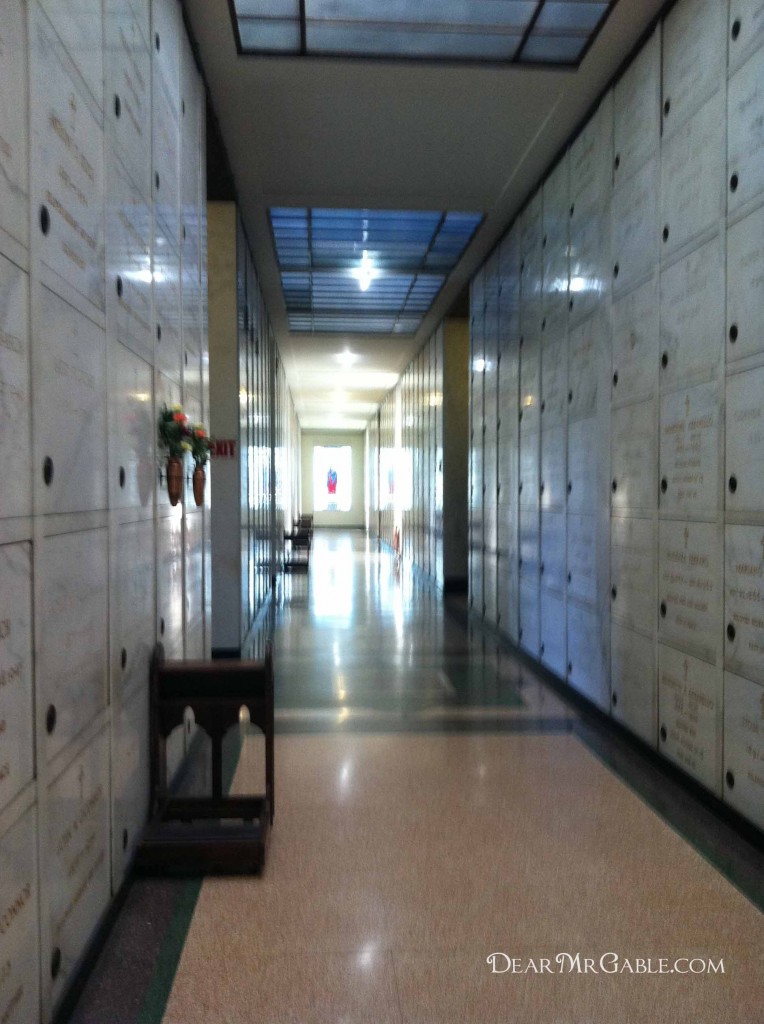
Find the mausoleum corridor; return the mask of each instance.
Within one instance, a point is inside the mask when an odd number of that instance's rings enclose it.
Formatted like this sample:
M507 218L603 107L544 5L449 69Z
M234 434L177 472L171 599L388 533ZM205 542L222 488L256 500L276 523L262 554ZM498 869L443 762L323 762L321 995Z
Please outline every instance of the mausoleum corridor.
M135 880L70 1024L453 1024L758 1024L764 999L762 855L704 806L700 794L624 735L602 728L597 713L574 706L495 636L469 625L462 598L445 597L360 531L316 531L309 573L283 576L274 627L276 679L276 817L264 875L189 880ZM247 735L241 747L232 787L240 792L258 784L259 738Z

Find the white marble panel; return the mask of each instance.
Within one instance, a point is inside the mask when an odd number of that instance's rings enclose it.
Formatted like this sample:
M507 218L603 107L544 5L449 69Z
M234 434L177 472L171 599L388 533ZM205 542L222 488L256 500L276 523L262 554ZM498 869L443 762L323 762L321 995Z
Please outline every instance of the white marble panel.
M745 512L761 517L764 510L764 406L762 399L764 392L764 367L729 376L727 380L726 451L726 506L728 511Z
M148 814L149 790L149 702L147 690L143 687L126 703L121 703L114 709L112 729L112 798L113 814L112 837L112 865L115 890L119 885L131 859Z
M555 341L545 339L542 350L541 417L543 431L565 424L567 405L568 345L566 337Z
M661 198L662 252L665 257L718 226L725 210L726 187L725 174L725 99L723 91L719 91L662 145Z
M525 580L521 578L519 586L519 622L518 635L520 646L534 657L539 657L540 641L540 606L538 581Z
M70 983L85 948L107 907L110 897L109 782L109 734L105 729L85 748L49 787L48 817L45 825L46 833L49 906L43 910L49 914L53 950L42 952L46 964L56 948L60 951L60 970L55 980L50 980L50 971L43 972L51 988L52 1001L56 1003Z
M570 193L575 215L604 205L608 201L612 191L613 171L613 95L611 90L605 96L597 109L570 148Z
M484 562L484 587L483 591L484 605L484 618L486 622L495 625L497 620L497 575L495 554L486 554Z
M681 0L665 19L663 26L663 59L664 135L685 123L698 105L723 86L726 69L726 3L718 0Z
M33 694L31 545L26 542L0 546L0 811L11 801L34 776L33 751L34 747Z
M202 304L200 268L197 262L188 266L184 264L181 277L181 298L182 342L186 353L195 355L198 359L202 349Z
M105 99L105 107L108 141L139 194L146 202L151 201L151 64L149 52L139 17L129 4L106 0L107 14L104 24L105 35L107 84Z
M569 385L568 400L569 416L573 419L591 417L595 412L600 398L599 387L608 378L600 372L604 360L608 357L607 333L607 322L603 316L594 316L570 332L568 346L568 381Z
M183 361L180 300L180 264L178 252L167 245L154 251L154 294L156 329L155 359L157 368L175 381L180 381Z
M152 41L153 72L155 81L155 92L161 88L167 93L177 116L179 109L180 75L180 53L183 30L180 6L175 0L151 0L152 25L154 34Z
M611 629L612 716L654 748L657 743L657 679L655 646L653 640L613 622Z
M567 566L568 594L579 599L593 604L597 596L597 538L596 533L597 521L595 515L567 515Z
M155 602L154 524L149 520L122 524L116 527L113 534L111 621L113 643L112 658L112 674L115 694L147 686L149 664L156 636Z
M518 541L517 537L518 523L517 511L509 506L499 505L497 509L497 548L506 555L516 559Z
M164 91L159 89L153 92L152 127L154 208L156 220L156 246L160 245L159 239L163 238L172 248L178 249L181 241L180 224L179 166L180 154L180 129L177 114L172 108Z
M187 350L184 354L183 383L183 407L189 418L189 423L195 425L203 422L202 387L200 358L199 353Z
M725 267L724 238L717 236L663 272L661 276L660 327L661 366L660 377L662 387L674 387L712 378L716 375L724 359L724 308L720 298L724 293Z
M539 248L524 254L521 262L519 320L521 342L538 338L541 332L543 267L542 252L539 242Z
M27 275L0 254L0 461L4 470L5 485L0 490L0 518L30 515L32 510L31 491L31 450L28 303L29 287Z
M537 339L525 339L521 350L520 373L520 408L519 419L522 425L522 432L537 432L539 428L541 393L541 342Z
M609 711L611 702L609 680L609 622L601 622L595 611L568 601L567 608L567 622L568 680L571 686L584 695L604 711Z
M518 222L518 228L521 262L526 262L529 257L540 256L543 233L543 197L542 190L538 189L519 215Z
M40 8L33 6L34 22L32 31L31 114L32 137L31 150L33 220L40 239L40 258L57 276L100 310L104 310L104 208L103 131L100 113ZM49 220L48 233L43 232L45 215Z
M559 677L565 678L567 661L566 654L566 614L564 598L549 592L542 587L540 594L540 643L539 650L542 663Z
M764 353L764 333L760 326L764 320L764 206L730 227L727 233L727 343L726 352L727 362L731 363Z
M55 726L46 738L44 755L48 761L70 743L107 703L108 570L106 529L96 529L46 538L35 558L35 580L39 581L41 621L37 633L37 715L45 722L50 707L55 708Z
M562 425L543 432L541 440L541 470L540 493L541 508L546 509L564 509L566 502L567 483L566 464L566 442L565 429Z
M720 509L720 414L722 410L722 397L717 383L706 383L687 390L664 395L661 400L660 478L660 507L663 512L684 516L693 515L714 515Z
M764 49L759 49L730 79L727 92L728 114L727 140L728 154L728 216L734 216L764 192Z
M152 390L153 372L151 366L115 341L111 347L110 369L111 387L110 435L111 451L111 507L142 508L146 514L150 514L154 490L155 474L154 446L156 431L152 402Z
M103 105L104 60L102 14L102 0L77 0L76 4L67 0L37 0L47 15L77 70L84 80L99 108Z
M540 571L542 590L549 589L565 592L567 584L566 555L566 517L564 512L541 512L541 562Z
M611 418L611 436L612 440L611 457L611 509L622 513L626 510L651 512L657 505L657 436L658 428L656 399L646 401L614 409Z
M545 339L555 339L564 337L568 320L568 245L566 240L546 244L544 248L543 270L542 315L541 329Z
M661 49L661 30L657 28L614 87L614 142L615 154L614 163L616 184L624 181L646 163L658 147L660 131Z
M725 536L725 665L730 669L749 678L764 683L764 526L727 526Z
M51 459L53 475L50 484L45 484L42 465L35 468L35 507L42 513L85 511L104 508L106 504L106 333L44 286L40 291L40 305L34 349L33 369L36 394L34 410L35 446L41 457Z
M576 213L571 223L569 302L569 324L574 325L590 317L600 309L610 291L613 278L613 262L611 258L612 233L610 203L605 209Z
M568 430L568 510L575 513L596 511L598 503L598 431L596 418L592 418L570 422Z
M613 302L612 313L613 330L612 381L612 402L631 401L656 394L658 384L659 350L659 298L658 277L654 276L642 286Z
M181 40L180 90L181 96L180 110L182 167L181 186L182 221L187 225L187 239L193 233L198 237L199 226L198 217L200 178L201 140L201 119L204 96L192 49L184 31Z
M724 776L723 799L760 828L764 828L764 686L725 672L724 682Z
M536 433L527 434L521 430L520 451L520 478L518 487L520 507L538 508L539 504L540 470L540 435Z
M653 635L657 618L656 579L656 563L657 547L655 526L650 519L612 517L611 523L611 613L613 618L628 626Z
M613 286L619 291L627 290L649 274L659 258L659 213L660 165L657 153L615 190L613 202L612 233Z
M516 562L511 559L501 559L499 565L497 596L497 615L498 623L504 633L514 642L518 643L519 585Z
M729 47L728 68L730 76L756 50L764 43L764 2L760 0L730 0L729 23Z
M12 97L10 101L0 101L0 250L4 249L3 230L24 247L28 246L28 176L27 153L28 144L27 41L25 18L25 2L21 0L5 0L0 27L0 97Z
M521 576L525 578L538 580L540 559L540 519L538 510L528 509L521 509L518 516L519 532L519 549L520 555L519 568Z
M664 641L678 644L707 661L718 664L722 641L722 529L717 524L664 521L659 526L659 637Z
M30 808L0 839L0 969L0 1019L6 1024L35 1024L39 1018L39 897L37 881L37 808Z
M154 320L152 310L152 274L151 251L152 223L151 210L129 181L119 162L112 156L108 163L108 192L106 204L107 315L110 335L148 361L154 363Z
M722 685L722 670L661 643L659 650L658 706L659 712L659 751L676 763L717 795L721 797Z
M519 460L518 434L516 429L505 432L502 424L499 442L497 469L498 483L498 497L500 502L514 506L518 504Z
M173 515L158 519L157 529L157 601L158 633L168 659L180 658L184 657L183 616L184 609L183 564L184 558L181 507L177 505Z
M542 190L542 247L548 249L560 243L565 246L568 231L570 198L569 165L568 154L564 155L544 182Z

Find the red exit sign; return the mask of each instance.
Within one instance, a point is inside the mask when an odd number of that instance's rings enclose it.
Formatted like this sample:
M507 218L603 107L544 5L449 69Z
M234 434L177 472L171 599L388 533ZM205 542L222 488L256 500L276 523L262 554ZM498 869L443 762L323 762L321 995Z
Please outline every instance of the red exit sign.
M232 459L236 458L237 441L235 439L227 440L215 439L211 451L211 457L219 459Z

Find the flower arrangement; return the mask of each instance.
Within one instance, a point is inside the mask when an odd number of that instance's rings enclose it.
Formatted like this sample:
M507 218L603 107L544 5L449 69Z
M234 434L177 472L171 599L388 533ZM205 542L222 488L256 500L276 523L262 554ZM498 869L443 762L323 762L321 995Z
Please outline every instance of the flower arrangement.
M208 459L213 443L209 437L204 425L200 423L189 425L188 418L181 406L176 404L169 407L163 404L160 412L158 430L160 444L170 458L183 458L187 452L192 455L196 467L204 467Z

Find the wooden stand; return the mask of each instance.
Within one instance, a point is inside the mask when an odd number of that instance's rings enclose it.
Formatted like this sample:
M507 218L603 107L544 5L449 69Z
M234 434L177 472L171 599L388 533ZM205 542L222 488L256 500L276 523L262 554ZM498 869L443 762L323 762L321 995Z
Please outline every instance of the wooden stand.
M152 659L150 688L151 770L151 818L136 856L136 867L147 871L195 873L260 871L264 865L268 834L274 815L274 704L272 655L269 648L264 661L165 662L163 647L158 643ZM184 723L185 708L193 708L197 724L209 735L212 743L212 797L171 797L167 791L166 768L166 739L175 727ZM265 736L265 793L252 796L227 796L222 793L222 740L230 727L239 722L242 705L248 709L251 723L261 728Z

